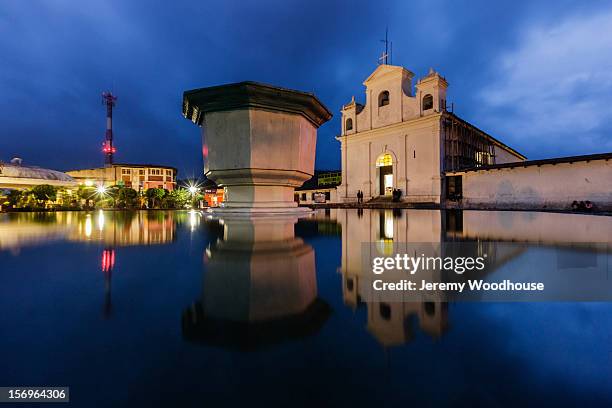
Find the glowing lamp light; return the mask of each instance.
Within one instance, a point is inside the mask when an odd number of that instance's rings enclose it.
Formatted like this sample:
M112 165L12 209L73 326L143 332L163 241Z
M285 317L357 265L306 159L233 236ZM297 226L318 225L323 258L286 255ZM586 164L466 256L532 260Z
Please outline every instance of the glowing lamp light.
M189 185L188 190L192 195L197 193L198 192L198 188L194 186L190 186Z
M106 187L102 185L96 188L96 192L101 195L105 194L106 192Z
M86 180L84 184L85 184L85 186L89 187L93 186L93 181L89 180Z

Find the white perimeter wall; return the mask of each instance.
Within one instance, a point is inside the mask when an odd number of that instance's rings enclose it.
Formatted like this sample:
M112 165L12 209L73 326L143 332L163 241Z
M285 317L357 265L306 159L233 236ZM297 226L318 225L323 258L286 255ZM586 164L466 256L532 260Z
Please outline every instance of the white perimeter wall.
M535 165L524 167L506 168L484 171L451 173L463 176L463 197L462 204L464 208L533 209L569 209L573 201L591 201L600 210L612 210L612 163L608 160L595 160L570 163L548 164L539 166Z

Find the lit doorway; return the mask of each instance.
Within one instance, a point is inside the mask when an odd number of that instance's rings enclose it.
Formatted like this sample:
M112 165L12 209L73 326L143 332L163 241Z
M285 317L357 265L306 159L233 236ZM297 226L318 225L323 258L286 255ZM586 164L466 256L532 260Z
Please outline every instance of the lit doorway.
M377 158L376 165L378 174L379 186L379 195L392 195L393 189L393 163L392 156L387 153Z

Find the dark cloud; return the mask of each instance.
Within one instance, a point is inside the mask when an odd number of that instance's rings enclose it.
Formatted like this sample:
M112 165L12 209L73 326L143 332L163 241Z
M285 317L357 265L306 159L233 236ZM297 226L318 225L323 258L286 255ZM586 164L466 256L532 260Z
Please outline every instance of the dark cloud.
M552 23L569 15L592 14L599 4L580 5L565 0L552 10L546 3L527 2L522 7L514 2L451 2L269 1L81 1L55 0L27 2L12 0L3 2L0 11L0 88L2 92L0 159L19 155L29 163L61 169L102 164L100 148L104 132L104 111L99 93L111 88L119 97L114 121L119 161L154 162L176 165L183 174L192 175L201 171L199 130L180 115L183 90L243 80L253 80L314 92L335 113L335 118L320 129L317 152L317 168L339 168L339 147L334 138L339 128L339 108L353 96L363 100L362 82L375 67L385 29L388 24L394 47L393 61L421 75L432 65L450 80L450 99L455 101L458 113L473 121L483 110L482 91L491 79L499 82L494 59L521 45L521 32L526 26ZM507 133L508 126L487 122L487 130L494 134L498 129L521 149L527 141ZM543 144L542 156L553 156L565 150Z

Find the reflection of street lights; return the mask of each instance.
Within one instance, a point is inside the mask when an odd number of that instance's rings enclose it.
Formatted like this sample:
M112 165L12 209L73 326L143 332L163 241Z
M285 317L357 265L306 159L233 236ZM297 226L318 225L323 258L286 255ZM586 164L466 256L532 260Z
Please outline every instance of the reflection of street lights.
M102 209L100 209L98 213L98 227L101 232L104 228L105 219L104 214Z
M199 219L200 213L196 211L192 210L188 212L190 217L189 220L192 233L193 231L198 224L199 223Z

